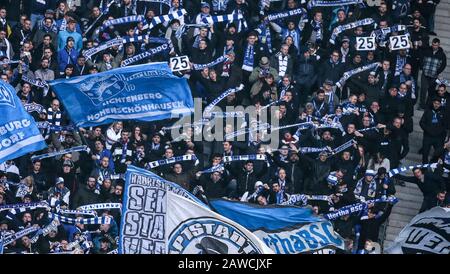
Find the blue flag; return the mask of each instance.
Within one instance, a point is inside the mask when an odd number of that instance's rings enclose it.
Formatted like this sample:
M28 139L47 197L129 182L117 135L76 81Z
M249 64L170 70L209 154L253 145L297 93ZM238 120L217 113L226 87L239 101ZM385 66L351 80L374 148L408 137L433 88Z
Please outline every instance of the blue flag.
M221 199L210 200L210 206L218 213L232 220L253 232L261 240L277 254L285 254L308 253L329 250L333 250L337 248L344 249L344 242L341 236L334 231L333 226L330 222L320 217L313 215L311 208L303 208L291 206L281 206L277 205L261 206L248 203L229 201Z
M237 222L250 230L265 229L275 230L301 223L305 223L319 221L319 217L314 216L312 210L308 208L303 208L291 206L279 206L277 205L261 206L255 204L240 202L233 202L221 199L214 199L210 201L211 207L220 214Z
M19 157L28 153L41 150L47 147L46 146L45 142L37 126L35 121L27 112L16 94L16 92L13 87L4 81L0 81L0 154L0 163Z
M193 99L186 79L174 76L166 63L153 63L116 69L96 74L52 81L49 83L68 110L71 118L77 126L84 127L105 124L118 120L131 119L145 121L150 121L177 118L181 115L189 115L193 110Z

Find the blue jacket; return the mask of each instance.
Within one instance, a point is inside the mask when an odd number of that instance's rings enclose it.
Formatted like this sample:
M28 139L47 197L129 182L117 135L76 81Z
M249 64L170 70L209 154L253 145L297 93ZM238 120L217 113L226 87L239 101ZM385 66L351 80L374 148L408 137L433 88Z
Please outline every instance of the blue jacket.
M70 32L66 30L67 31L60 31L58 35L58 51L63 49L66 46L67 38L70 37L74 38L75 42L75 48L78 52L83 48L82 35L79 33L75 31L76 32Z
M74 49L76 48L72 48L70 52L67 51L67 48L64 48L58 52L58 56L59 72L64 72L65 68L68 64L72 64L75 65L79 54L77 50Z

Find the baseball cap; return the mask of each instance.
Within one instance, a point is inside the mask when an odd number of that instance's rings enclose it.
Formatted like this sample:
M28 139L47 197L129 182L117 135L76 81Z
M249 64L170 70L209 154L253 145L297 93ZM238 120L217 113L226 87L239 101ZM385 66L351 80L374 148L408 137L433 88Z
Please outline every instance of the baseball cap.
M204 2L202 3L201 4L201 8L205 8L206 7L210 8L210 7L209 3L205 2Z

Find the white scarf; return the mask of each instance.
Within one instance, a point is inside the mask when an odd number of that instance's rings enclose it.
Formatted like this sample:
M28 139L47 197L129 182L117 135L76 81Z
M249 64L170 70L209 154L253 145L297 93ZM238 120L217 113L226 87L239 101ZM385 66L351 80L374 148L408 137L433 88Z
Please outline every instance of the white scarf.
M284 56L281 54L278 55L279 67L279 75L280 77L284 77L287 71L288 59L288 55Z

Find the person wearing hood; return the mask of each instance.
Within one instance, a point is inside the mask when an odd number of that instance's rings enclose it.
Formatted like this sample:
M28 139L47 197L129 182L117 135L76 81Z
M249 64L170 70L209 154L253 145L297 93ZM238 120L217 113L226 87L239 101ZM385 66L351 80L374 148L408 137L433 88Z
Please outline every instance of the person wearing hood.
M49 189L48 192L49 197L48 199L51 206L64 205L69 206L70 204L70 195L71 193L69 189L65 186L65 182L63 178L62 177L58 177L55 182L55 186Z
M375 180L374 179L376 172L373 170L368 169L365 173L364 177L359 180L356 184L354 191L355 197L361 201L361 202L365 202L367 200L375 199L377 192L377 185Z
M62 50L65 46L69 37L72 37L74 42L74 48L78 53L83 47L82 37L81 34L76 31L76 21L72 19L70 19L67 23L67 27L65 31L60 31L58 35L58 44L57 42L58 47L58 51Z

